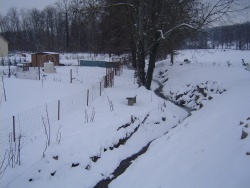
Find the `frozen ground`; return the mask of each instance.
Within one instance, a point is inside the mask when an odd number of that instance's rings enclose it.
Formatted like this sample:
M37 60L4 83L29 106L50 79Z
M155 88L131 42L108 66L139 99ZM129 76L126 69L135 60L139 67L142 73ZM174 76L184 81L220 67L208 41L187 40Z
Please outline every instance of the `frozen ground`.
M96 98L90 106L84 106L76 112L70 112L59 121L51 121L51 143L45 152L46 138L43 127L37 130L23 145L21 152L21 165L14 168L8 167L2 176L0 186L6 187L94 187L99 181L113 177L112 174L122 160L127 158L139 151L150 142L151 143L147 151L132 162L125 172L110 183L109 187L213 187L242 187L248 188L250 184L250 116L249 96L250 92L250 72L242 68L242 59L250 63L250 54L246 51L222 51L218 50L211 53L201 51L196 56L195 61L191 60L194 51L180 51L176 59L177 63L170 67L168 59L157 63L154 78L163 84L163 93L176 102L192 108L191 116L183 109L156 96L154 92L139 88L134 84L133 71L124 68L123 75L115 77L115 84L113 88L105 89L101 96ZM75 92L85 91L91 84L95 84L104 72L95 68L88 68L88 77L78 69L78 76L84 80L88 79L88 83L75 82L71 84L67 82L68 74L68 69L60 75L62 81L55 81L54 76L48 75L42 88L41 81L13 78L4 78L8 98L7 102L1 100L1 110L6 116L16 109L21 111L33 105L39 105L34 102L24 105L41 93L41 103L52 101L57 97L69 96ZM137 95L137 100L134 106L128 106L126 97L132 97ZM31 88L38 95L30 95L30 90L21 88ZM183 63L184 59L190 59L190 64ZM154 83L152 89L159 87ZM233 63L228 67L228 61ZM14 88L20 88L14 93ZM7 103L12 104L7 108Z
M7 101L3 103L4 99L3 93L1 93L2 100L1 107L1 118L7 117L39 105L50 102L70 96L77 93L84 92L88 89L90 89L92 85L96 85L98 83L102 80L106 70L102 68L95 67L95 68L86 67L68 66L62 66L56 67L56 73L43 73L41 76L41 80L38 80L38 70L31 67L28 72L17 71L13 67L13 71L15 72L16 76L12 76L9 80L5 75L4 80L6 89L6 93ZM72 75L73 79L71 84L70 82L70 70L72 70Z

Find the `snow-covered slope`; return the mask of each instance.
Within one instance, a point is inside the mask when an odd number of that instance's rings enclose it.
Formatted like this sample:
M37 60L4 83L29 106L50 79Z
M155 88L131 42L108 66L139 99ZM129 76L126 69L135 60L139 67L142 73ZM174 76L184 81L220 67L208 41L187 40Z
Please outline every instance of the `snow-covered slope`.
M249 104L250 84L250 73L245 70L230 68L213 68L195 67L188 65L170 67L165 64L159 64L160 70L168 69L168 80L164 86L164 93L172 92L175 93L180 92L188 85L195 86L199 83L208 81L212 82L217 81L227 90L222 94L218 94L211 100L204 102L204 106L200 110L192 112L192 115L166 135L155 141L151 144L146 154L137 159L125 173L112 182L110 187L194 187L230 187L234 188L239 187L249 188L250 184L250 140L249 136L243 139L242 132L244 131L250 134L250 108Z

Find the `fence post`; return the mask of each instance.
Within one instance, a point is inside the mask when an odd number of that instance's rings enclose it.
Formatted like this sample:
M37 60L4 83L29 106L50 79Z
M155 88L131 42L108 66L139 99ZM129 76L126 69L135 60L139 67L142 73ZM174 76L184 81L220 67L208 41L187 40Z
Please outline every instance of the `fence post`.
M58 100L58 120L60 120L60 100Z
M100 82L100 96L102 96L102 82Z
M114 82L115 70L113 69L111 73L111 87L115 86L114 85Z
M87 105L88 107L89 99L89 90L87 90Z
M113 80L112 75L112 69L109 75L110 79L110 86L112 89L112 78Z
M114 70L111 70L110 77L111 77L111 81L110 84L111 82L111 87L113 87L113 78Z
M72 83L72 69L70 69L70 83Z
M107 88L107 76L104 76L104 87Z
M15 116L13 116L13 139L15 143Z

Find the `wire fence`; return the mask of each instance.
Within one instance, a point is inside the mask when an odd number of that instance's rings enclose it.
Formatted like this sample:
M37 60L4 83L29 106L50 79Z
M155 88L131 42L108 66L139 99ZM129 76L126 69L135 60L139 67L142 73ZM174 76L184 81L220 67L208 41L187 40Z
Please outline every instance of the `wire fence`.
M114 83L114 75L120 75L122 72L122 67L120 63L117 65L112 68L106 68L112 71L106 71L106 75L101 78L96 84L92 84L90 88L82 91L82 92L44 104L22 112L15 114L8 118L4 119L0 119L0 180L8 167L15 168L16 165L21 165L21 149L26 145L34 140L38 136L40 136L40 131L45 131L46 137L47 137L46 144L46 150L49 145L50 141L50 130L55 133L56 123L54 127L50 127L50 123L58 121L67 116L77 111L85 108L92 105L95 99L102 95L104 88L112 87ZM59 127L57 130L56 137L57 143L60 139ZM73 79L72 74L70 74L70 78L71 84ZM112 83L111 85L107 82L109 81ZM1 76L6 76L6 73ZM69 71L72 73L72 70Z
M15 143L16 138L21 134L23 139L25 143L34 133L36 131L44 126L43 118L48 118L50 122L53 122L61 119L69 114L77 111L85 107L90 106L97 97L101 96L105 86L105 77L103 77L101 81L93 85L88 89L80 93L77 93L73 95L54 101L35 107L26 111L21 112L14 115L10 117L5 119L1 119L0 134L0 143L1 151L7 150L9 146L9 138L11 137Z
M245 69L249 67L250 65L249 63L245 63L243 59L242 62L229 62L231 61L223 62L212 62L214 63L208 62L192 62L187 59L185 60L183 61L185 62L182 62L174 63L174 66L180 66L178 65L185 66L192 66L209 67L213 67L230 68L241 68Z
M59 100L53 101L19 113L15 114L8 118L0 120L0 147L2 151L9 149L10 137L15 142L16 138L20 135L26 140L34 134L34 132L43 127L45 122L44 121L45 118L49 119L51 123L52 122L59 120L67 115L83 108L90 105L96 98L102 95L104 88L108 87L112 87L114 83L114 75L120 75L122 72L122 67L120 63L115 64L113 63L111 68L106 68L106 74L100 81L95 84L92 84L90 88L82 92L63 98ZM72 69L70 70L71 74L71 84L72 82ZM25 79L33 79L37 77L29 77ZM12 71L16 70L12 67ZM5 75L4 71L0 71Z

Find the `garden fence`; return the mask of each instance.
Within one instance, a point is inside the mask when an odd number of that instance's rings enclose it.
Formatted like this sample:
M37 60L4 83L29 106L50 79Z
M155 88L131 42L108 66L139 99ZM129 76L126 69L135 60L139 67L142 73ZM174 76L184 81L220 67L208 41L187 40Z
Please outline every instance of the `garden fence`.
M47 118L47 114L50 122L53 122L61 119L67 115L90 105L97 97L101 96L104 89L105 83L105 76L101 81L93 85L89 89L79 93L63 98L59 100L53 101L19 113L15 114L10 117L5 119L1 119L0 134L0 143L1 151L7 150L9 146L9 139L11 138L14 142L20 133L24 139L24 145L26 141L27 143L28 138L32 136L36 130L43 128L43 118Z

